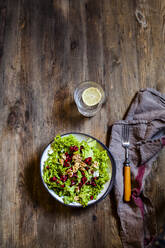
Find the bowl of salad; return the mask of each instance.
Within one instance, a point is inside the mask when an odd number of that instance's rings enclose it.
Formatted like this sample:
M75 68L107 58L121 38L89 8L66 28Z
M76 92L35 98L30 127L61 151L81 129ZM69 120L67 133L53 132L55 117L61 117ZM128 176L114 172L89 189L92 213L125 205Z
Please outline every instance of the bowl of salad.
M104 199L108 195L112 188L115 180L116 168L115 162L111 153L104 144L95 138L89 135L81 133L69 133L61 135L57 135L51 143L45 148L41 157L40 164L41 177L44 185L51 195L62 204L72 207L86 207L96 203Z

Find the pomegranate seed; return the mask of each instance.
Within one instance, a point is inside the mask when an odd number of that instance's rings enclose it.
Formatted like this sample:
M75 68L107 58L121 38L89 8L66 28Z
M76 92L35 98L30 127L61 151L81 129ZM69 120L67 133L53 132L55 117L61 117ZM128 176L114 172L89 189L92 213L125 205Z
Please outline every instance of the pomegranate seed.
M69 162L73 159L71 157L67 157L67 161Z
M59 187L65 188L64 187L66 186L64 184Z
M61 182L57 181L57 185L58 184Z
M46 165L46 169L49 169L51 167L47 166Z
M90 199L93 200L93 196L94 195L90 196Z
M66 159L64 162L64 167L69 167L70 166L69 163L66 162Z
M92 175L94 172L92 169L91 171Z
M65 161L66 162L70 162L72 159L69 157L67 157Z
M71 152L78 151L78 147L76 146L71 146L70 149Z
M96 180L99 178L97 177L92 178L95 180Z
M73 180L71 180L71 186L75 185L77 183Z
M87 172L89 169L89 167L86 167Z
M51 179L50 177L50 181L56 181L58 179L56 177L52 177Z
M92 160L92 159L93 158L89 157L85 159L84 162L89 165L91 164Z
M67 151L65 154L67 157L69 155Z
M90 185L90 182L87 182L86 185Z
M66 177L65 175L65 181L68 179L67 175Z
M80 190L81 186L82 188L82 183L81 182L78 184Z
M74 146L74 150L77 151L78 151L78 147L76 146Z
M86 177L82 177L82 184L84 184L87 180L87 178Z
M71 153L72 152L74 151L74 147L72 145L70 148Z
M84 176L85 176L85 174L82 170L81 174Z
M92 186L94 186L95 188L96 184L97 183L92 182L92 184L91 182Z
M87 160L85 158L84 162L87 164L88 164Z
M73 177L76 177L77 179L77 176L78 178L77 173L73 173Z
M61 179L64 183L67 179L67 176L66 175L62 175L64 176L61 176Z

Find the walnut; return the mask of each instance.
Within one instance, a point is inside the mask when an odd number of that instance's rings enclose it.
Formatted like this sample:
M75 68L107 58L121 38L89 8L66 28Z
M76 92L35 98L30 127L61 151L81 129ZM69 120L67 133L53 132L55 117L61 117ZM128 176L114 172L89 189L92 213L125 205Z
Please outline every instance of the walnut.
M67 174L72 171L69 169L66 171Z
M73 173L76 173L78 169L77 168L73 166Z
M59 159L60 164L63 165L64 164L64 160L63 159Z
M66 160L66 156L67 155L63 154L60 156L65 160Z
M68 173L69 177L73 177L73 172L72 171Z
M81 162L81 166L84 167L88 166L83 162Z
M88 170L89 174L93 174L92 171L93 173L93 168L91 168Z
M76 189L75 187L75 190L78 194L80 190L78 186Z
M80 200L79 199L79 196L75 196L74 199L76 201Z
M79 161L78 163L77 161L74 166L78 168L80 165Z
M98 168L99 167L99 163L96 161L94 161L93 166L94 168Z
M72 158L73 161L77 162L82 160L81 156L78 154L74 154Z
M78 171L80 164L77 162L76 162L73 167L73 172L76 173Z
M81 172L82 171L85 171L85 168L84 167L80 167Z
M73 175L73 171L70 169L69 169L65 172L70 176L68 177L72 177Z

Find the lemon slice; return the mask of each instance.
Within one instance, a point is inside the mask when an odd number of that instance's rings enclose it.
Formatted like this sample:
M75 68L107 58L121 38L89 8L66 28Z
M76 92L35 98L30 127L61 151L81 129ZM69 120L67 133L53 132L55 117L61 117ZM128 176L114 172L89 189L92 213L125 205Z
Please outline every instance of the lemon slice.
M88 87L90 88L85 89L82 94L82 98L84 103L88 106L93 106L99 103L102 97L102 95L98 88L92 87Z

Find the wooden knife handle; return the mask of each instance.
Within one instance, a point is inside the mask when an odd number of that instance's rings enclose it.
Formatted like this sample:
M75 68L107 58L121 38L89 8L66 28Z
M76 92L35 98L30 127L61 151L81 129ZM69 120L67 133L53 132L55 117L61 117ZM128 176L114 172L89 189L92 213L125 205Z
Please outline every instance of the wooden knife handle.
M130 167L129 165L125 165L124 168L124 200L125 202L129 202L131 199L131 172Z

